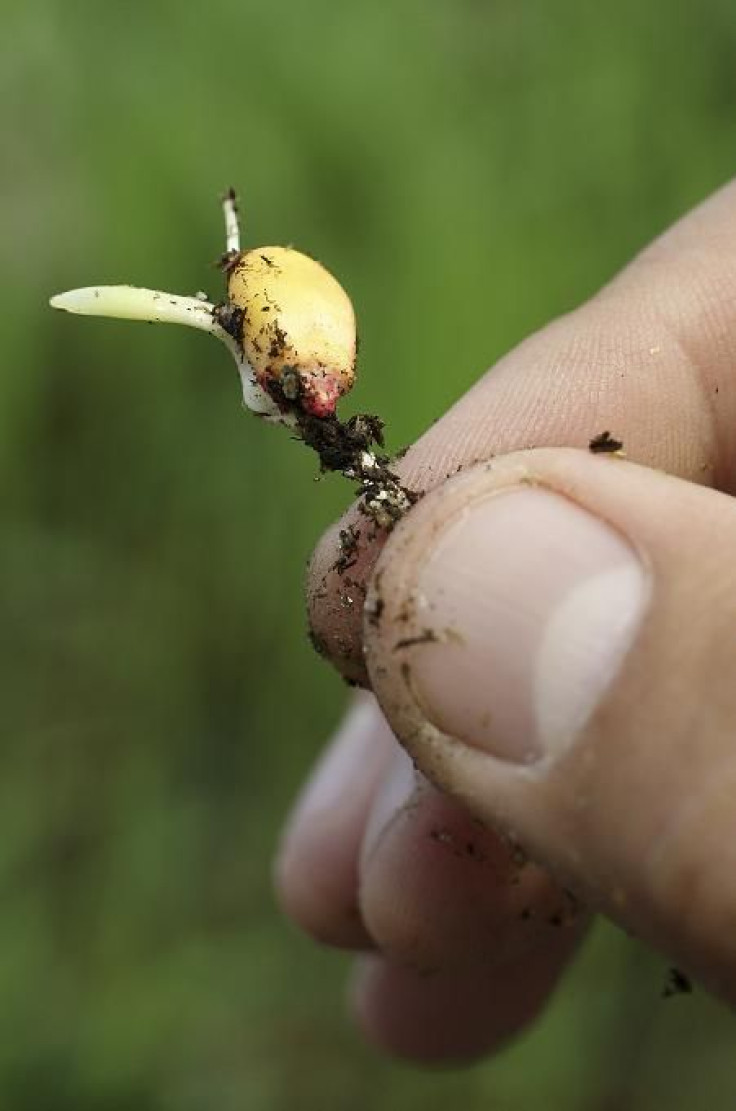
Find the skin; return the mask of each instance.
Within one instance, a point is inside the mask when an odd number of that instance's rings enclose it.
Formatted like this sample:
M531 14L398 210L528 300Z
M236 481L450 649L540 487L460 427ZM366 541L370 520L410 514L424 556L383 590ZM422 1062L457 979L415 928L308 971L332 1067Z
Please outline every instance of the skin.
M286 913L320 941L361 953L351 991L353 1011L367 1036L390 1052L423 1061L472 1059L492 1051L537 1016L578 944L590 906L644 939L724 999L736 1003L736 900L733 802L736 776L733 632L736 624L736 313L736 184L730 184L664 234L586 305L543 329L510 353L416 443L400 464L406 485L429 492L387 539L364 542L351 573L375 602L378 581L384 609L379 622L339 603L338 528L358 519L354 510L324 537L314 556L309 581L310 620L338 670L374 690L359 697L291 818L277 861L277 887ZM402 664L421 667L421 646L396 654L397 638L421 631L420 622L402 612L409 584L444 523L484 498L522 485L554 492L612 528L637 553L647 577L648 604L621 666L581 728L557 757L527 772L432 723ZM606 427L625 442L626 460L591 455L586 444ZM532 860L522 862L503 836L510 830Z

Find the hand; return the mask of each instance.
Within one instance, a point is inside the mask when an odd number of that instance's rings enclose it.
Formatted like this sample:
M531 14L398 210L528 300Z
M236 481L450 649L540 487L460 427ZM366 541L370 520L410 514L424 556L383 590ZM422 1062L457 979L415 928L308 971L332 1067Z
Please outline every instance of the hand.
M337 567L338 528L324 537L312 564L310 606L315 632L340 671L371 686L351 711L295 811L280 856L277 880L286 912L323 942L362 951L353 988L354 1007L366 1032L390 1051L422 1059L469 1058L487 1052L536 1016L575 948L586 920L581 905L602 911L733 1003L736 997L736 505L731 499L736 480L736 186L732 183L660 238L587 305L552 324L513 351L415 445L400 464L405 484L428 492L382 545L364 534L349 588ZM626 459L588 452L588 440L607 428L624 443Z

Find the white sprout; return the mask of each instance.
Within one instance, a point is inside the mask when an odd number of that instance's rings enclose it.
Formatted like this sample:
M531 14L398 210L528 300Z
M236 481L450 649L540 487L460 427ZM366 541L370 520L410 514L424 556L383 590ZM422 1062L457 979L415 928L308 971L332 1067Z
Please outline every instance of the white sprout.
M182 324L215 334L222 330L213 318L213 305L196 297L176 295L154 290L125 285L80 288L51 297L50 303L52 307L76 314L163 323Z
M59 294L49 300L53 308L76 314L150 322L186 325L211 334L225 344L235 360L241 380L245 406L257 414L293 426L294 417L281 412L276 404L257 381L252 368L236 339L223 328L216 317L216 306L200 295L192 297L127 285L85 287ZM240 251L240 232L234 194L230 191L223 200L226 231L226 245L228 254Z
M223 208L225 221L226 235L226 252L239 254L241 249L240 244L240 231L236 196L234 190L230 189L223 198Z

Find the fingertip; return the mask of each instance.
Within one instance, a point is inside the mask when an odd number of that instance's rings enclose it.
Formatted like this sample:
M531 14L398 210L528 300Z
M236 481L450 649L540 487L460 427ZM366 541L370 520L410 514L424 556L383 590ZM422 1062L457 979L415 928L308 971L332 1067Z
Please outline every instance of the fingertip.
M540 1014L570 954L567 947L536 952L522 962L491 969L472 969L463 974L421 973L375 955L366 955L357 961L349 984L348 999L350 1008L362 1033L371 1044L389 1055L425 1065L456 1067L467 1065L498 1050L530 1025Z
M733 630L736 619L736 515L731 498L640 465L565 449L547 449L498 458L490 471L469 471L420 503L410 533L397 530L378 567L385 605L385 627L366 631L369 670L384 711L426 776L490 823L513 834L535 858L588 903L659 948L729 1002L736 998L735 908L734 887L726 882L733 854L734 748ZM414 598L405 634L397 643L391 625L407 605ZM442 573L425 573L433 559ZM445 532L458 526L462 542Z
M285 843L274 864L273 881L278 904L283 913L306 934L320 944L334 948L360 951L372 948L374 944L364 926L358 904L354 854L335 838L332 823L314 819L312 824L299 840L292 838Z
M376 788L396 742L371 697L363 695L357 698L333 740L310 777L295 807L282 839L274 866L274 885L277 899L282 909L303 931L322 944L349 949L372 948L373 943L364 926L358 904L358 860L366 821Z
M317 652L328 660L348 682L363 687L369 686L362 648L362 621L366 592L366 584L379 553L379 537L371 534L364 519L354 508L325 532L317 544L308 567L306 588L308 620L311 640Z
M403 751L399 749L377 794L364 834L359 883L362 918L381 951L393 961L421 972L463 973L469 969L496 967L556 941L559 931L582 933L588 920L583 908L542 869L533 864L494 831L478 822L449 796L436 790L414 767Z

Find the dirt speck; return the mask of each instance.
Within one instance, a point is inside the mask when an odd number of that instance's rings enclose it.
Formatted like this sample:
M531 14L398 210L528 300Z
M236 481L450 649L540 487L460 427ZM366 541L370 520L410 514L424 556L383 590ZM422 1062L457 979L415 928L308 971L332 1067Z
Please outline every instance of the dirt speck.
M675 967L671 967L668 971L666 980L661 993L663 998L669 998L678 995L692 993L693 987L691 982L687 976L679 969Z
M439 642L440 638L434 630L430 628L425 628L422 632L412 636L403 638L397 641L394 646L394 651L404 650L419 645Z
M345 529L341 529L339 533L340 554L333 567L339 576L344 576L347 571L356 564L358 557L358 548L361 535L360 529L355 525L351 524Z
M614 454L622 452L623 448L623 442L612 435L610 431L605 430L592 438L589 443L589 450L594 454Z
M379 571L376 576L371 590L366 601L364 611L369 624L374 628L378 628L385 609L385 602L381 593L382 571Z

